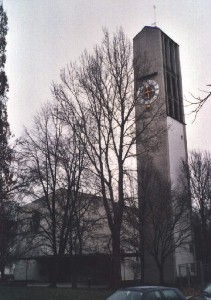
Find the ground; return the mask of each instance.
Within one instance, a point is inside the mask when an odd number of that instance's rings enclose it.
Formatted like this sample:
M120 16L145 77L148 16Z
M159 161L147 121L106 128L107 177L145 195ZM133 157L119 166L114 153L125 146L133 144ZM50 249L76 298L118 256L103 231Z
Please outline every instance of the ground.
M68 288L63 285L63 287L53 288L49 288L46 286L26 286L16 285L18 286L8 284L0 283L0 300L62 300L97 300L95 299L101 300L105 300L113 291L104 288L98 289L94 288L87 289L89 288L84 288L76 289ZM200 289L189 288L181 289L185 296L189 297L200 293Z
M94 290L90 289L90 290L85 289L75 290L68 288L57 288L53 289L44 287L18 287L0 286L0 299L3 300L62 300L96 300L96 299L100 300L104 300L113 292L106 290Z

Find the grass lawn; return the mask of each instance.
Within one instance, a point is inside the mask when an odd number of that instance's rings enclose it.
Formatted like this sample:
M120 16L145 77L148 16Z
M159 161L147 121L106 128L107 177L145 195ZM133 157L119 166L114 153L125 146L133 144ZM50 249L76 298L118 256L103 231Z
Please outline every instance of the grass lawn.
M68 288L58 288L52 289L54 288L32 287L8 287L0 286L0 300L105 300L111 293L111 291L102 290L86 289L88 290L82 289L75 290Z

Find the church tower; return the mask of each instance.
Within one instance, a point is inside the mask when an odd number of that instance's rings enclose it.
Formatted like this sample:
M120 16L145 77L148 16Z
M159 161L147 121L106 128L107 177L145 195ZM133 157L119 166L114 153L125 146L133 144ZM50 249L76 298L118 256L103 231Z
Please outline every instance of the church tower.
M135 94L136 100L136 113L137 119L136 123L137 133L137 156L139 192L139 202L143 195L142 173L141 170L147 157L151 159L153 165L163 177L167 181L176 187L178 183L181 161L187 162L187 149L186 132L184 120L183 97L179 53L179 46L161 30L159 28L146 26L135 36L133 45L134 53ZM166 279L170 282L174 282L179 272L178 266L182 264L189 264L193 263L193 255L190 244L185 250L177 249L169 256L165 268ZM159 271L154 261L151 256L145 253L144 258L144 277L145 283L159 283ZM147 142L148 135L157 142L154 148L149 141ZM145 235L150 234L147 228L143 227L143 231ZM146 152L147 156L142 155ZM154 120L151 123L150 118ZM189 238L190 243L191 245L191 238Z

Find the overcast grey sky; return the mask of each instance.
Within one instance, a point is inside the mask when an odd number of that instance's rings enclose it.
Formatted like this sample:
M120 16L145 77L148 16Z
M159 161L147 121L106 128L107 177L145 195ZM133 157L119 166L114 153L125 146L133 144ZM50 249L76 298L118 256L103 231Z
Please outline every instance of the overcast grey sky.
M58 81L61 68L66 66L71 61L76 60L86 47L90 52L94 45L102 40L102 27L107 27L110 32L114 32L121 25L131 41L136 34L146 25L151 25L154 21L154 14L153 5L156 5L156 17L157 25L176 42L180 45L180 53L183 83L183 91L186 98L190 98L190 92L199 95L201 90L207 89L206 85L211 83L211 0L97 0L3 0L4 8L8 16L9 31L7 37L7 59L6 70L10 86L8 107L9 119L12 131L17 137L21 134L23 125L29 126L33 116L39 108L41 103L51 98L50 89L52 81ZM198 115L196 123L192 124L190 117L186 116L188 143L189 149L211 150L210 126L211 99Z

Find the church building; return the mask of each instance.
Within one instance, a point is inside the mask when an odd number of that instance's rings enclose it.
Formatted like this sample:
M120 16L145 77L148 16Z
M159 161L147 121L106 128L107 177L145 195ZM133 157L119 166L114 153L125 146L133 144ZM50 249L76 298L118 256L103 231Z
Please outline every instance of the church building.
M181 162L187 162L187 144L185 123L184 116L182 84L179 53L179 46L159 28L146 26L134 37L134 63L135 85L136 109L137 152L138 178L139 185L138 190L139 195L140 209L147 205L148 198L143 196L144 192L143 173L144 165L149 164L159 171L160 176L174 188L178 185L180 177L180 170ZM165 281L174 282L180 271L179 265L188 264L193 265L194 259L192 243L191 228L190 233L185 246L177 248L170 254L164 267ZM159 271L154 259L144 250L144 279L145 283L159 283ZM143 237L152 234L146 223L143 227ZM187 217L187 223L190 224L191 204L185 213ZM172 203L172 214L168 217L172 219L175 211ZM140 240L140 245L145 248L144 241ZM174 238L172 238L172 245L174 242ZM150 136L151 141L147 140ZM171 195L168 200L171 201ZM175 231L175 240L177 234ZM182 230L183 224L180 225Z
M180 199L188 202L189 206L184 205L181 217L172 230L167 227L174 225L177 208L171 191L177 187L181 180L180 171L181 162L187 163L187 146L183 104L182 85L179 54L179 46L159 28L146 26L134 39L134 62L136 131L137 139L138 195L139 209L135 206L125 208L122 232L121 271L123 281L136 280L140 285L140 279L145 284L156 284L165 283L174 284L179 276L188 276L182 273L180 266L188 266L193 274L194 258L190 221L191 213L191 207L189 198ZM62 267L58 277L61 282L91 283L95 285L108 284L111 271L110 267L111 263L110 232L102 198L95 195L81 193L78 201L74 206L78 214L72 212L70 239L66 251L61 260ZM15 280L26 280L47 281L51 279L54 254L46 239L45 233L50 231L50 223L44 197L22 206L22 217L24 221L22 227L27 233L22 240L17 241L18 246L28 249L22 257L16 261ZM61 189L56 192L56 212L62 212L64 199L69 195L65 189ZM163 236L153 228L153 215L156 211L162 214L156 214L158 231L165 231ZM158 173L160 177L158 181L159 185L152 180ZM157 242L157 258L153 253L153 248ZM178 247L174 247L177 241L182 239L183 243ZM58 213L58 221L63 217L62 213ZM163 252L163 243L169 243ZM164 259L162 272L161 272L159 268ZM58 225L58 237L61 231ZM44 235L40 229L44 227ZM135 219L134 224L130 219ZM152 239L153 235L158 240ZM140 237L139 246L137 242ZM131 243L134 239L136 243ZM152 242L150 246L147 242ZM140 264L142 269L140 273Z

